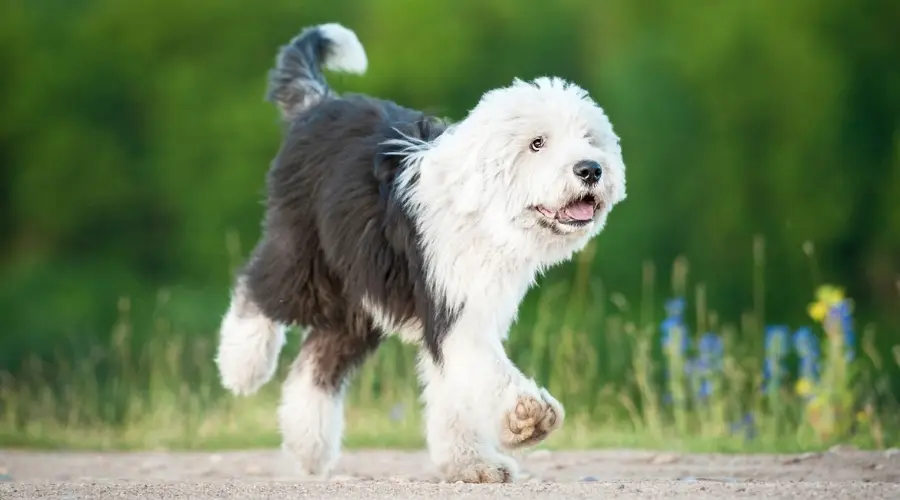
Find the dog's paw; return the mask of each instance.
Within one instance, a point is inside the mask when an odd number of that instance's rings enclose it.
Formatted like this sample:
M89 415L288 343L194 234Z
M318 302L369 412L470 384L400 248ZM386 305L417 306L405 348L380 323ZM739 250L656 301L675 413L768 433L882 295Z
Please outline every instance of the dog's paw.
M509 483L514 481L517 475L517 465L510 457L498 455L490 459L476 459L467 463L458 463L450 467L442 467L444 480L448 482L481 483Z
M523 395L518 397L515 408L505 414L503 419L501 431L501 443L508 448L519 448L534 445L542 441L554 430L560 427L564 419L564 411L559 402L544 389L540 389L538 395Z

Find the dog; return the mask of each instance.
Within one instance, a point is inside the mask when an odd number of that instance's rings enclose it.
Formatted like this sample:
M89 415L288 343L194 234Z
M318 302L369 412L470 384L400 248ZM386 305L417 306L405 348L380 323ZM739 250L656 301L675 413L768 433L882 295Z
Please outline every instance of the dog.
M625 169L619 140L605 112L578 86L555 76L522 81L486 92L463 119L453 122L367 95L334 92L327 84L323 70L362 74L367 70L367 55L355 33L338 23L308 27L279 50L268 79L267 100L278 106L286 132L268 172L266 206L261 238L234 280L230 304L221 323L216 361L223 386L236 395L252 394L273 377L288 326L299 325L306 331L301 348L285 380L277 413L284 448L295 457L303 474L327 478L339 459L344 428L344 398L350 374L391 334L419 346L418 371L424 403L426 440L430 457L444 480L485 483L514 482L518 469L512 451L539 443L564 422L564 407L542 387L518 370L502 347L524 295L543 271L572 257L604 228L610 211L626 197Z

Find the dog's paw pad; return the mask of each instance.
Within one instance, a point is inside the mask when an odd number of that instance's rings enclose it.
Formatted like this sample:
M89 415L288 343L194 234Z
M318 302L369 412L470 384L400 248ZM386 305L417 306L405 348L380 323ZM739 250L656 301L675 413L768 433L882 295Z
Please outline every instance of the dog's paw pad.
M515 408L505 414L501 436L504 445L510 448L515 448L537 444L546 438L550 433L561 425L564 415L561 405L544 390L542 390L540 396L519 396Z

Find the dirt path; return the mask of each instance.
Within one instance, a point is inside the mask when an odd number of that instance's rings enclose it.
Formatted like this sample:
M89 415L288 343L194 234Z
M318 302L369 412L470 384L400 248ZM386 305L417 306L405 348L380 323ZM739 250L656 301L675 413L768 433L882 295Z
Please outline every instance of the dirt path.
M19 498L169 498L321 498L383 500L447 498L552 498L556 499L621 498L832 498L900 499L900 451L883 452L838 451L800 455L689 455L633 451L567 452L536 451L520 459L524 477L514 485L472 485L439 483L425 452L368 451L346 452L334 477L328 482L305 481L290 472L289 463L279 451L257 451L214 453L85 453L0 451L0 499Z

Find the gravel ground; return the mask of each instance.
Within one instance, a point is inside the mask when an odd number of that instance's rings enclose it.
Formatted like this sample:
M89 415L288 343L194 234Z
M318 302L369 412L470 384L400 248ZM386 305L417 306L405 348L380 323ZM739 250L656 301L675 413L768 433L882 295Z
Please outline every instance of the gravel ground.
M372 451L345 452L339 469L329 481L307 481L291 473L289 461L278 451L253 451L210 453L85 453L0 451L0 498L60 498L73 499L118 498L201 499L224 498L316 498L394 500L418 498L529 498L584 499L612 496L619 498L809 498L900 499L900 451L865 452L837 450L799 455L739 455L681 454L628 451L566 452L535 451L519 459L524 475L515 485L471 485L439 482L424 452Z

